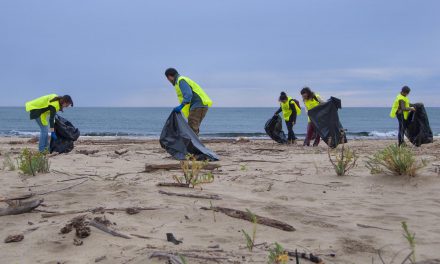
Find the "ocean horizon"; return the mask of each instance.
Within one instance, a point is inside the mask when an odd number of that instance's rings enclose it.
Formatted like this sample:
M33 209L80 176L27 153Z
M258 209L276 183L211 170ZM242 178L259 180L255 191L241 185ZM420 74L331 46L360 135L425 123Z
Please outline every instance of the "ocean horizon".
M94 136L139 137L155 139L159 137L164 124L172 110L172 107L72 107L59 114L73 123L81 132L81 136ZM267 120L271 118L278 107L212 107L209 111L201 127L201 138L228 138L247 137L255 139L264 139L268 138L264 130L264 126ZM352 139L388 139L397 137L397 120L389 118L390 107L343 107L339 112L341 123L347 131L348 137ZM0 136L8 136L31 137L39 134L39 129L35 121L29 119L29 114L21 107L0 107ZM440 107L426 107L430 123L434 136L440 136ZM306 132L307 120L307 115L304 109L302 114L298 117L294 130L299 138L303 138Z

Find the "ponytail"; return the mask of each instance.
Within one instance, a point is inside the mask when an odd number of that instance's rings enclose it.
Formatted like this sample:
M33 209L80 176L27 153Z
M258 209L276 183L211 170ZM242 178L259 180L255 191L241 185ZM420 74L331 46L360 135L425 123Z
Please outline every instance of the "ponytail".
M52 99L48 102L51 102L49 103L57 101L59 102L60 110L61 111L63 111L63 102L67 102L68 103L72 106L73 106L73 102L70 96L69 95L65 95L63 96L57 96Z

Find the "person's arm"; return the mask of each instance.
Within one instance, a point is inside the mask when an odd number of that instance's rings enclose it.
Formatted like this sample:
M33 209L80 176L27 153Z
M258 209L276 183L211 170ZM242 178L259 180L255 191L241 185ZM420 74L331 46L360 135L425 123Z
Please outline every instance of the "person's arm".
M274 115L278 115L281 111L282 112L281 106L274 114Z
M192 97L193 97L193 93L191 88L188 83L184 80L180 80L179 85L180 88L183 95L183 99L182 104L185 105L191 103Z
M56 110L54 106L50 105L49 107L50 115L49 121L50 127L50 131L53 132L54 132L54 126L55 120Z
M289 104L290 108L292 111L292 113L290 117L290 120L293 121L294 124L296 124L297 113L296 110L295 103L292 99Z
M399 110L402 111L415 111L415 108L413 107L405 107L405 102L403 100L399 100Z

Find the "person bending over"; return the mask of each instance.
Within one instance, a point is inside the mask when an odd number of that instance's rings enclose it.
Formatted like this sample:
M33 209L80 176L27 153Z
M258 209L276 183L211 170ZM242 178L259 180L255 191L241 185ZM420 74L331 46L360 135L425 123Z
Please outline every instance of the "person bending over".
M296 123L297 116L301 113L301 109L299 105L299 102L293 99L284 92L281 92L280 96L279 97L280 108L275 112L275 116L282 112L287 127L288 133L288 143L291 144L295 144L297 138L293 130L293 127Z
M305 106L307 110L308 111L314 108L323 102L320 97L319 94L312 92L310 88L308 87L304 87L300 92L302 96ZM309 117L308 119L307 132L306 137L304 142L304 146L310 146L310 142L313 137L314 141L313 146L318 146L320 141L320 137L318 131L317 133L316 128L311 121Z

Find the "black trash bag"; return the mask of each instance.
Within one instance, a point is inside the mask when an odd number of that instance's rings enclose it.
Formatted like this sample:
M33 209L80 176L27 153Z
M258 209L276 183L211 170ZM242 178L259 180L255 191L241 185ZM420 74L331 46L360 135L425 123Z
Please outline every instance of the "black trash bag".
M433 143L433 134L431 129L426 111L424 105L421 103L417 103L412 105L416 110L416 112L411 112L409 117L407 126L405 130L405 134L412 144L418 147L423 144Z
M179 160L186 160L186 155L191 154L195 156L199 160L208 160L215 161L219 160L218 156L212 151L204 146L201 142L198 137L193 131L180 113L172 112L166 122L161 133L160 139L160 143L161 147L165 149L170 155Z
M56 115L55 119L54 130L57 136L56 140L51 139L50 144L50 148L49 146L50 153L56 152L61 153L67 153L73 150L74 146L73 142L77 140L80 135L80 131L70 122L64 118L58 115Z
M308 111L308 115L311 121L322 139L329 147L334 148L342 142L346 143L347 141L344 129L340 122L338 114L338 109L342 108L341 100L337 98L331 97L327 102L319 105L312 109Z
M282 119L279 115L275 115L266 122L265 126L265 130L269 137L275 141L281 144L287 144L287 138L283 130L282 129Z

